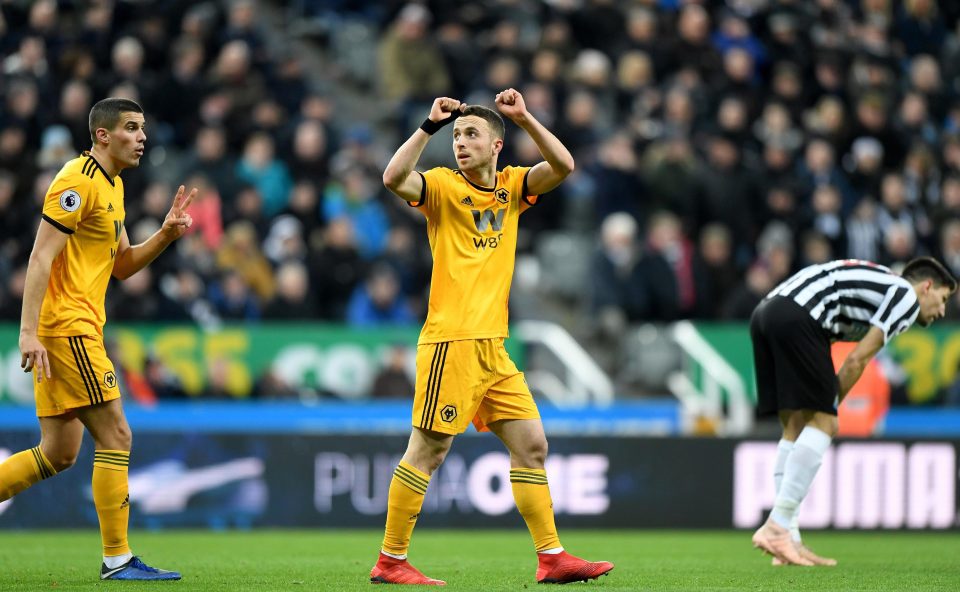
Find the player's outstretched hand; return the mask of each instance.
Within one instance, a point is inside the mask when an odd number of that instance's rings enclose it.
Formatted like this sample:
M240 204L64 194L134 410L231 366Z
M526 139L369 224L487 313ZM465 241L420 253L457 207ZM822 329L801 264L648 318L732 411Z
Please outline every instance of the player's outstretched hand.
M21 334L19 341L19 346L21 353L21 366L25 372L31 372L35 367L37 371L37 381L42 382L44 378L51 378L51 372L46 349L35 335L27 335Z
M520 119L524 118L528 113L521 93L511 87L497 94L495 103L499 111L505 116L516 122Z
M435 98L428 119L438 123L450 118L455 112L462 111L466 108L466 104L462 103L458 100L446 97Z
M192 224L192 218L186 211L188 207L197 193L197 188L192 188L189 194L185 195L185 188L182 184L178 190L171 208L164 219L162 230L173 240L180 238Z

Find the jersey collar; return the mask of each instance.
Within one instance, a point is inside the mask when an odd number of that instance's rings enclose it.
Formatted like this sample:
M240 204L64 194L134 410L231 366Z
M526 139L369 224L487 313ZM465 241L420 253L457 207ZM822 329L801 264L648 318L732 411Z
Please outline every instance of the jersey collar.
M480 191L487 192L494 192L496 188L496 184L494 187L490 188L478 185L469 180L458 168L455 172L459 175L469 184L476 189Z
M81 156L85 156L91 159L96 166L101 172L105 178L113 187L114 181L102 166L92 154L90 151L83 151Z

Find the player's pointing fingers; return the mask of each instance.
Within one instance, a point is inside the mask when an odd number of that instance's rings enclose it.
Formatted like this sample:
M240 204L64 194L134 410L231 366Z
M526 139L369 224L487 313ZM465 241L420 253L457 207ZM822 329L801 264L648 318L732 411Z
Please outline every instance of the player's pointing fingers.
M179 208L181 211L185 211L192 201L196 195L198 190L195 186L186 197L181 203ZM183 187L181 185L181 190Z
M175 196L172 208L177 211L180 207L180 203L183 198L183 196L185 189L184 185L180 185L178 190Z

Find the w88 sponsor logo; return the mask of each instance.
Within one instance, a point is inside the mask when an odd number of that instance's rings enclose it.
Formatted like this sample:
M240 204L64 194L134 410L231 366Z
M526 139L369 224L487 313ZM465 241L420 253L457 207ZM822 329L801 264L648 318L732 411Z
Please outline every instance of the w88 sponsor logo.
M496 236L486 237L473 237L473 243L477 250L488 248L494 249L498 247L502 239L502 233Z

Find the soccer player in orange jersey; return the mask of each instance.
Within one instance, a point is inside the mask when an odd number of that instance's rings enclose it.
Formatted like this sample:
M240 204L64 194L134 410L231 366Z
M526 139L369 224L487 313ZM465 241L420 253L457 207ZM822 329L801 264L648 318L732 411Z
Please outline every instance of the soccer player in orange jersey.
M385 535L378 561L371 572L371 582L382 583L441 585L445 582L424 576L406 560L409 543L431 476L444 460L455 435L464 432L471 422L480 430L491 430L506 445L511 457L510 480L516 504L531 533L539 562L535 578L542 583L560 583L597 578L614 568L610 562L589 562L564 552L557 534L544 464L548 446L537 408L523 376L506 353L503 340L508 336L508 295L514 267L519 214L537 203L537 196L556 188L575 168L572 156L562 143L528 112L520 93L511 88L496 95L496 108L531 136L545 160L534 166L497 168L497 159L503 145L504 123L497 111L447 98L436 98L427 119L395 153L383 174L384 185L424 214L434 262L427 318L418 341L416 388L410 441L390 485ZM421 174L413 169L432 134L448 123L453 123L453 149L459 169L438 167Z
M88 119L93 145L91 150L65 164L52 183L45 197L41 220L27 269L19 342L24 372L33 372L36 404L41 431L40 445L15 454L0 465L0 501L8 499L32 485L72 466L79 452L85 427L95 442L92 488L104 548L100 579L129 580L179 580L180 573L152 568L133 555L126 539L129 513L128 464L131 447L131 432L123 412L115 370L105 351L103 337L105 292L111 276L124 280L143 268L187 230L193 220L186 211L197 190L186 194L181 186L160 230L141 244L131 246L125 227L124 191L120 171L140 165L146 139L143 109L129 99L107 98L94 105Z

